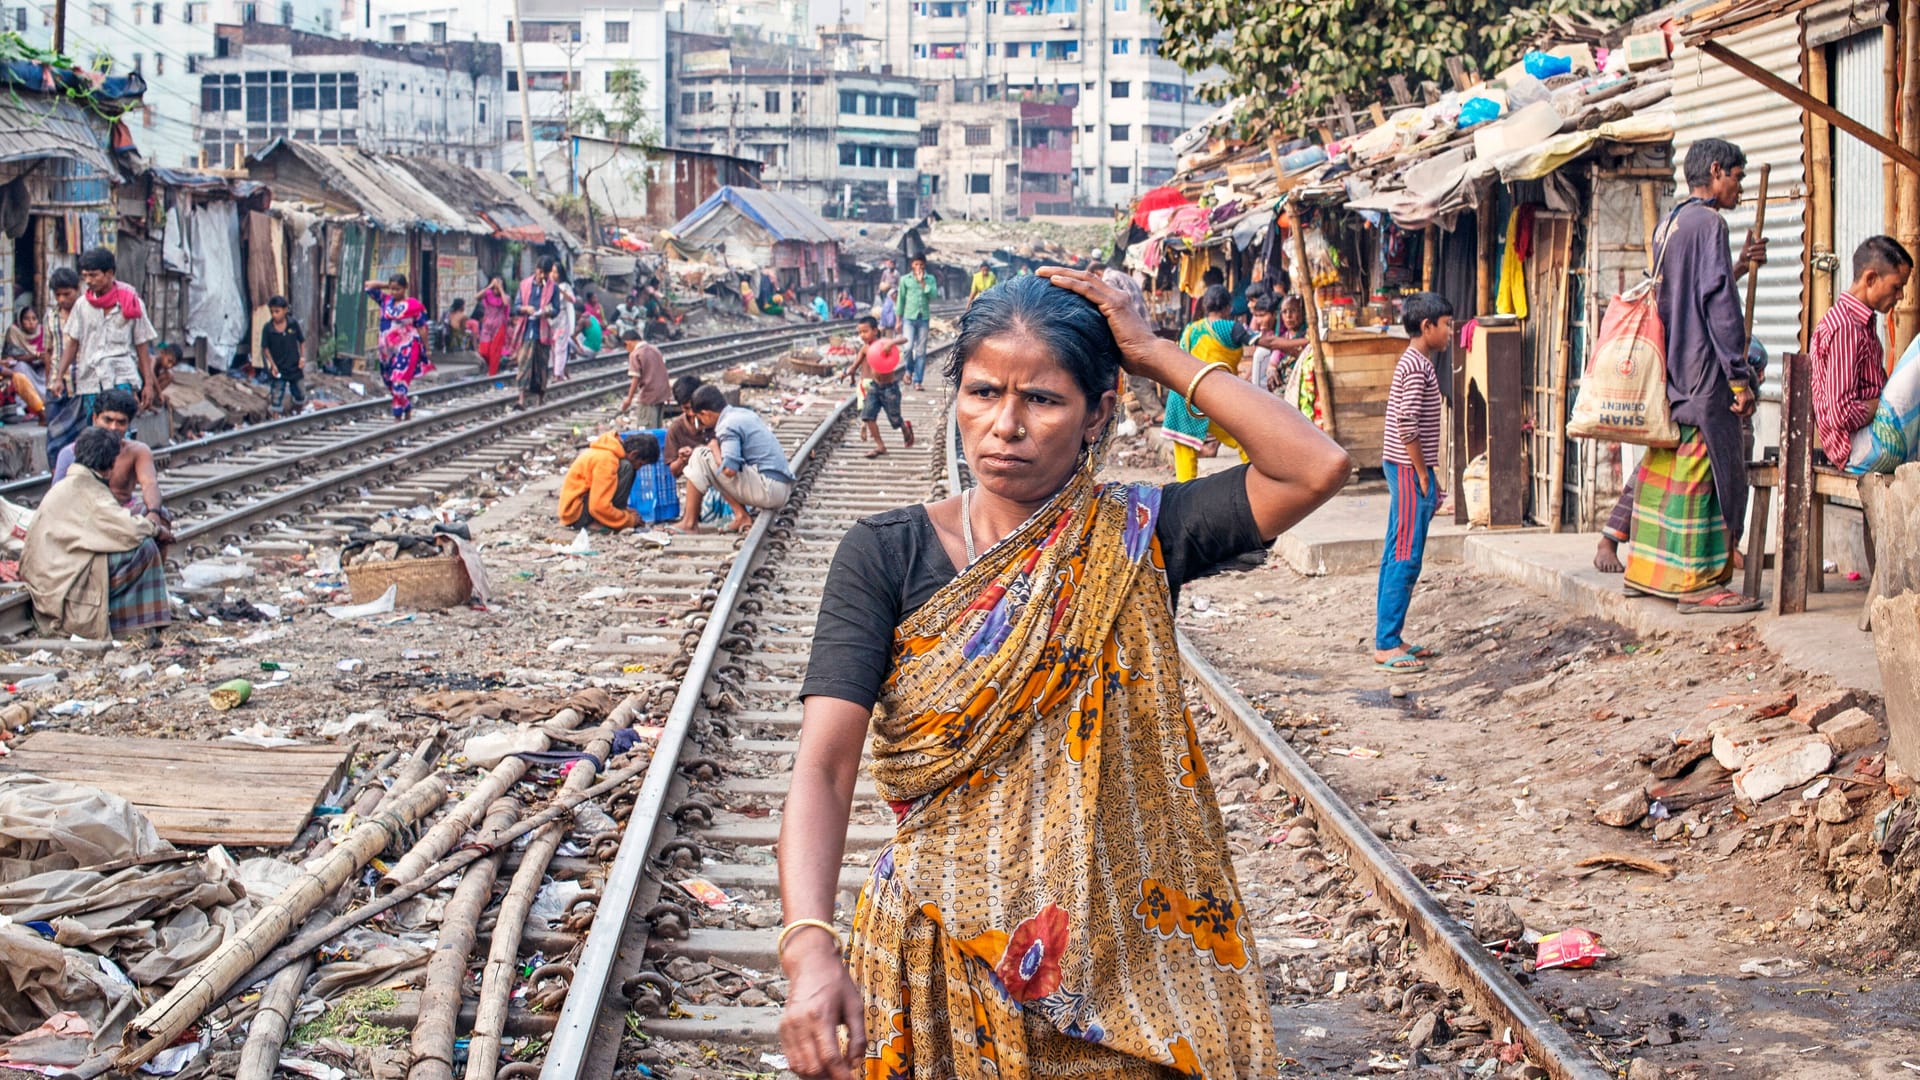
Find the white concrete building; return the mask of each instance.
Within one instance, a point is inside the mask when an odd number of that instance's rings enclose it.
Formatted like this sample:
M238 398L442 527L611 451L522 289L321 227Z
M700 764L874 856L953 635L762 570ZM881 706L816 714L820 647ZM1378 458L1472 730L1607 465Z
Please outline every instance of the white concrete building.
M813 43L813 29L809 24L809 0L665 0L669 30L688 34L730 36L739 30L763 41L788 47L805 47Z
M437 158L480 169L499 170L506 127L502 47L491 43L457 42L439 45L399 45L310 34L276 25L220 26L214 56L200 64L196 133L209 164L234 166L237 153L253 153L280 137L325 145L354 145L371 152Z
M647 121L657 129L665 128L667 83L665 11L661 0L638 0L618 6L590 0L522 0L520 6L527 78L527 96L537 159L566 144L567 119L586 95L607 103L624 71L633 70L644 80ZM505 172L526 173L513 0L370 0L370 14L360 32L387 43L500 42L505 70Z
M200 66L216 53L215 26L255 24L282 26L320 34L338 34L358 0L68 0L65 52L81 65L98 70L139 71L148 84L143 110L128 120L138 150L153 164L179 168L198 164L200 149L195 134L195 112L200 102ZM52 46L53 3L43 0L26 3L0 1L0 29L18 32L36 47Z
M956 106L1005 98L1074 105L1073 193L1077 205L1114 206L1171 177L1175 168L1172 138L1210 114L1212 107L1195 100L1194 90L1204 81L1159 55L1162 30L1143 0L870 0L863 31L881 42L882 56L894 73L940 82L978 80L977 96ZM1018 199L1005 198L1000 206L1018 206Z

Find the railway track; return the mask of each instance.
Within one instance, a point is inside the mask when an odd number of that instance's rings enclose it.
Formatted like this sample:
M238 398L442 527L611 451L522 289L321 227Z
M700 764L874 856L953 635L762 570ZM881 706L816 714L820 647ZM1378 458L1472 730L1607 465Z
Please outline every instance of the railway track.
M551 388L542 404L515 409L511 380L483 376L422 388L418 417L397 425L386 414L383 399L305 413L156 450L166 504L176 512L177 550L198 558L226 545L272 551L344 535L350 527L340 522L430 498L544 441L543 424L569 422L627 384L623 353L609 352L571 367L569 379ZM740 363L777 357L794 343L822 337L845 324L810 324L767 333L722 335L672 344L666 351L670 376L704 374ZM23 590L0 594L0 638L15 638L31 632L31 613ZM24 500L45 493L45 474L0 487L0 494Z

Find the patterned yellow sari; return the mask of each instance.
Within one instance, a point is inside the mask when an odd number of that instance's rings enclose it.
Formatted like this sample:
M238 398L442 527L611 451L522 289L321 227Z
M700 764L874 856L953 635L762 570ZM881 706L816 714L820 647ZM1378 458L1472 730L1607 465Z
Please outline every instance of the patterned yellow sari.
M911 615L896 630L892 667L874 718L873 779L899 815L897 838L876 862L856 909L848 965L865 993L871 1080L1070 1076L1247 1078L1271 1075L1278 1066L1261 972L1232 869L1222 820L1182 690L1166 576L1155 535L1159 487L1098 485L1084 468L1054 500Z

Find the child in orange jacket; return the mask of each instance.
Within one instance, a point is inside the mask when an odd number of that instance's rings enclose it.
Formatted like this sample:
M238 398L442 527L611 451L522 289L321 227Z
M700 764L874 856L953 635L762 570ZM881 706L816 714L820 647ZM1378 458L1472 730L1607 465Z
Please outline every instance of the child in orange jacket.
M570 527L583 525L609 531L635 527L641 523L641 516L627 506L636 471L659 461L659 446L653 435L646 432L620 433L608 432L597 437L571 464L563 481L558 508L559 522Z

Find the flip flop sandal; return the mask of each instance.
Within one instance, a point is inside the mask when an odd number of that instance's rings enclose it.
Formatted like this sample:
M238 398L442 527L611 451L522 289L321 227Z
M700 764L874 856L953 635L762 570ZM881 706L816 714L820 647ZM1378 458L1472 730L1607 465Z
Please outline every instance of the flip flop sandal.
M887 456L888 451L882 450L873 450L865 453L863 457L869 459L873 459Z
M1421 659L1411 654L1407 653L1387 661L1376 661L1373 667L1377 670L1398 674L1424 674L1428 667Z
M1406 655L1422 660L1436 658L1439 654L1432 648L1422 645L1405 645Z
M1677 604L1677 611L1682 614L1732 614L1753 612L1761 609L1763 604L1760 599L1747 597L1742 594L1730 591L1724 591L1707 596L1697 601L1685 601Z

